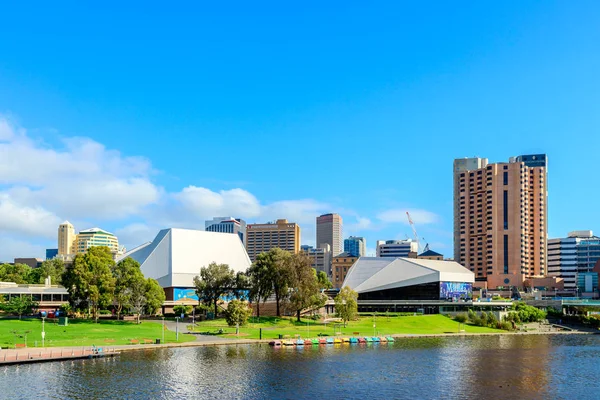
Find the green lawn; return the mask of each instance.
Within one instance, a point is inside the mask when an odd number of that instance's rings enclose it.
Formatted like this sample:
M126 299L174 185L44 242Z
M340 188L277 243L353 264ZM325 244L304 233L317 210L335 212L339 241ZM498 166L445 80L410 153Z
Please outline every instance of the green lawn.
M335 335L338 331L343 335L352 336L354 332L359 332L360 336L375 336L398 334L426 334L459 333L459 328L459 324L451 319L442 315L421 315L417 316L410 316L388 317L384 316L370 317L362 317L357 321L351 321L345 329L342 324L334 327L334 323L325 324L304 319L299 323L293 318L262 317L260 323L251 322L240 328L240 338L259 338L259 328L262 328L262 335L263 339L277 338L279 334L288 335L292 337L297 334L304 338L309 337L315 337L319 334ZM228 327L224 319L200 322L194 329L199 332L217 333L220 328L224 332L219 336L230 337L235 337L235 327ZM504 332L496 329L460 324L460 330L471 333Z
M45 326L46 337L45 342L46 347L69 346L87 346L91 345L102 346L129 344L132 339L142 341L146 339L154 340L158 338L162 340L162 322L144 322L138 325L133 322L115 321L100 321L96 323L86 320L69 320L68 326L59 326L50 322L46 321ZM27 338L27 347L34 347L37 340L37 346L41 348L41 341L42 323L41 319L32 319L12 320L0 320L0 346L13 348L16 343L25 343L25 334ZM165 339L167 343L176 341L176 333L165 329ZM195 341L195 336L179 334L179 342Z

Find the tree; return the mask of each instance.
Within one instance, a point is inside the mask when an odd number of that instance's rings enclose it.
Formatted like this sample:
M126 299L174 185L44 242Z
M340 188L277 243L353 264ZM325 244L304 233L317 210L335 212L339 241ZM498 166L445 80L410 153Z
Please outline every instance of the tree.
M239 334L239 325L245 325L248 319L251 314L251 310L246 302L239 300L235 299L230 301L227 308L225 312L225 317L227 322L229 326L236 326L236 334Z
M135 290L143 294L145 291L145 279L140 269L140 264L135 260L129 257L127 257L115 265L112 270L112 273L115 280L114 301L116 306L117 316L119 320L123 308L128 308L133 307L132 302Z
M0 281L5 282L13 282L17 284L25 284L29 283L29 277L31 273L32 268L25 264L0 264Z
M145 303L146 310L149 315L155 314L157 310L161 307L164 302L166 298L165 293L163 289L155 279L147 278L145 286L145 296L146 305Z
M18 315L20 320L22 315L30 314L38 307L38 303L32 300L30 296L25 295L23 296L12 296L10 300L2 304L2 309L6 312L14 315Z
M205 267L202 267L200 271L200 275L194 278L194 283L196 287L196 292L200 300L208 304L213 304L214 308L215 318L218 312L217 308L219 299L223 296L231 293L235 278L233 270L226 264L218 264L214 262Z
M256 260L247 271L247 275L249 278L249 283L250 289L249 296L252 301L256 301L257 317L260 317L260 305L261 301L264 301L273 294L273 283L271 275L272 271L271 262L272 264L272 254L269 252L263 252L257 256Z
M358 294L347 286L346 286L341 289L339 293L335 298L335 304L336 312L337 316L341 318L344 322L344 327L346 327L348 321L352 319L356 316L357 312L357 306Z
M84 301L88 303L88 307L91 308L96 323L99 316L99 311L101 307L107 307L112 303L115 285L115 279L112 274L111 270L114 265L114 261L109 248L105 246L90 247L85 254L79 254L75 257L72 267L66 269L62 277L63 284L69 292L70 299L75 305Z
M320 286L315 269L311 268L311 260L306 254L293 254L290 258L291 285L290 300L291 308L296 311L297 321L300 322L301 311L305 309L314 307L323 303L323 296L320 291Z
M185 316L187 316L192 310L192 306L182 305L177 305L173 307L173 310L175 314L182 314Z
M31 269L27 279L28 283L33 284L41 284L45 283L45 278L50 277L51 279L51 284L57 285L61 284L62 275L65 269L65 266L62 260L58 259L45 260L40 267Z
M331 289L333 286L327 275L324 271L318 271L316 276L319 284L320 289Z
M238 300L244 300L248 299L248 290L250 287L250 279L248 275L244 272L239 271L235 275L235 277L232 288L232 295Z
M276 302L276 315L281 317L281 311L280 306L281 302L287 298L289 294L289 288L293 278L291 267L291 253L278 248L274 248L269 251L270 255L270 262L268 265L270 271L269 274L272 284Z

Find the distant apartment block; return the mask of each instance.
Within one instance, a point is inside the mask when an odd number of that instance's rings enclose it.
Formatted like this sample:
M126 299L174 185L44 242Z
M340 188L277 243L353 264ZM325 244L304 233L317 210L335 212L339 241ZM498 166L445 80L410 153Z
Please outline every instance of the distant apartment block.
M289 222L287 219L279 219L273 223L259 224L247 224L247 235L246 250L252 262L256 261L256 256L262 252L266 252L273 248L277 247L291 252L297 254L300 250L301 231L298 224Z
M72 224L65 220L58 228L58 251L54 258L58 258L65 262L69 262L73 260L76 254L86 253L89 248L96 246L104 246L108 247L115 257L125 252L124 247L119 247L118 238L113 234L98 228L94 228L80 231L79 234L75 234L75 230ZM47 258L49 253L47 252Z
M357 261L359 257L353 256L344 252L332 258L332 283L334 288L340 289L349 271L353 264Z
M321 244L317 249L312 246L304 245L301 246L301 252L305 254L310 258L312 267L319 271L325 272L329 277L331 274L331 263L332 259L331 250L329 244Z
M475 274L475 284L491 288L517 286L522 287L525 280L529 278L544 276L547 272L547 158L545 154L511 157L507 163L490 163L484 158L467 158L454 160L454 259Z
M89 248L97 246L105 246L109 248L114 255L118 254L120 250L119 247L118 238L113 234L98 228L93 228L86 230L80 231L77 236L75 248L77 254L86 253Z
M376 256L379 257L412 257L416 258L418 250L418 243L409 239L405 240L397 240L377 241Z
M351 236L344 240L344 253L347 253L355 257L362 257L366 255L366 241L364 237Z
M585 277L592 273L600 258L600 237L594 236L592 230L586 231L577 231L569 232L566 238L557 238L548 240L548 275L564 278L564 289L575 291L579 286L586 290Z
M216 217L211 220L205 222L205 231L237 234L242 242L242 243L246 244L246 231L247 227L246 221L238 218L228 217Z
M331 251L334 256L343 252L343 245L342 241L343 233L343 222L342 217L338 214L331 213L327 214L324 214L316 218L316 243L319 244L326 243L330 245Z

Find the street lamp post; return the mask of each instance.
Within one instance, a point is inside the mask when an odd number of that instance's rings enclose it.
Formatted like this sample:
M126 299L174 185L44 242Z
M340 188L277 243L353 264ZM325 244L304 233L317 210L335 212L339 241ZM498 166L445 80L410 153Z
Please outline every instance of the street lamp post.
M176 317L176 341L178 341L178 334L179 336L178 327L178 323L179 317Z
M45 316L42 316L42 334L41 332L42 340L42 347L45 348Z
M163 324L162 329L162 342L164 345L165 341L164 333L165 329L165 320L163 315L162 320Z

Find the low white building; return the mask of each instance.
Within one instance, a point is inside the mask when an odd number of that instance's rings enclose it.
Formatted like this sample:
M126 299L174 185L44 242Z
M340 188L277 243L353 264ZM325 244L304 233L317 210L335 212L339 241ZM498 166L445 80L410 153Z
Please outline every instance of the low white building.
M453 261L443 261L423 259L403 258L362 257L353 264L344 281L343 287L349 287L358 293L360 300L392 301L401 300L412 300L421 301L426 300L471 299L474 280L474 273Z
M165 290L167 302L188 299L198 300L195 293L193 278L198 276L201 268L207 266L211 263L226 264L236 272L247 270L251 263L244 246L237 235L227 233L209 232L196 230L171 228L162 230L158 233L154 240L137 247L121 256L118 260L130 257L139 262L143 273L147 277L154 278Z

